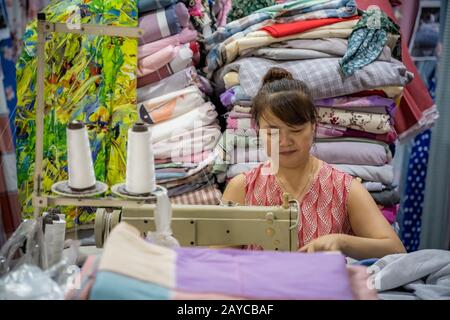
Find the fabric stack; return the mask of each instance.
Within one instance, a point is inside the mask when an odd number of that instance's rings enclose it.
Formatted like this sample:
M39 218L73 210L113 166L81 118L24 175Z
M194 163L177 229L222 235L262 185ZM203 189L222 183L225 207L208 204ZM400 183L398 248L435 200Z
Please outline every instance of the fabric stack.
M364 299L377 299L376 291L368 287L369 275L367 268L360 266L346 266L346 259L340 254L313 253L305 254L295 252L257 251L252 252L234 249L178 248L169 248L155 245L141 238L138 230L124 222L114 228L107 241L101 257L90 256L84 265L82 271L80 286L69 292L65 299L90 299L94 300L117 299L202 300L211 299L337 299L341 300Z
M139 25L145 32L139 40L138 56L137 87L138 112L141 120L152 126L152 140L157 184L166 187L173 203L206 204L218 204L222 196L216 185L212 170L215 156L212 151L217 143L220 133L215 106L205 98L212 92L209 81L199 76L195 68L200 59L200 47L197 41L197 33L191 21L189 12L194 11L183 3L172 0L160 1L149 0L139 2Z
M391 162L394 150L391 145L396 139L393 118L397 103L400 99L403 87L411 81L413 77L400 60L398 27L380 10L369 10L358 15L355 0L322 1L318 0L303 1L297 0L264 8L244 18L231 22L218 30L207 41L210 49L204 71L215 80L223 105L232 106L230 124L235 123L236 114L245 119L242 111L250 111L251 100L259 90L263 76L272 67L277 66L286 69L297 79L307 83L318 109L319 118L316 143L312 150L317 157L360 179L383 210L389 221L394 222L398 195L393 185L394 177ZM244 171L230 167L228 171L229 177ZM237 123L247 123L251 129L253 124L249 120Z

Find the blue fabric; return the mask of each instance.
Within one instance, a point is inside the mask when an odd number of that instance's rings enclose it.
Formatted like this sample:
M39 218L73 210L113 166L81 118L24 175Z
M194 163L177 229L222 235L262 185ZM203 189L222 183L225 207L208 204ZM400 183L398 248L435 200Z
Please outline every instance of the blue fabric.
M422 216L424 195L425 191L425 185L427 170L427 165L429 154L431 131L427 130L417 136L416 136L409 160L406 187L402 205L403 218L402 227L401 238L407 251L410 252L418 250L420 242L421 220Z
M16 88L16 73L15 64L13 58L13 42L11 38L9 38L4 40L0 41L0 53L1 67L3 71L3 82L6 98L6 100L9 111L10 128L13 135L13 142L15 146L16 135L15 118L17 101Z
M145 13L146 12L155 10L167 7L178 2L175 0L138 0L138 8L139 14Z
M142 281L115 273L111 272L102 271L97 273L95 282L90 293L89 299L94 300L168 300L171 292L166 288L148 282Z
M368 267L372 265L378 261L380 259L376 258L369 258L371 259L366 259L357 261L351 264L353 265L357 265L366 266Z

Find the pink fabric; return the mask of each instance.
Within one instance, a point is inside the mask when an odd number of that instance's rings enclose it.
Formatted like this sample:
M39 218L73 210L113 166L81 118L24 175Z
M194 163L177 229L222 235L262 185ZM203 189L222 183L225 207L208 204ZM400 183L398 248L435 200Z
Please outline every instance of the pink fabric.
M227 129L245 129L243 130L252 129L257 129L257 127L256 123L253 119L249 118L236 118L228 117L227 120Z
M351 265L347 266L348 274L349 272L350 283L353 295L356 300L378 300L377 290L369 288L370 279L367 267L363 266L354 266Z
M151 73L155 72L169 63L175 58L180 48L179 46L174 46L170 45L138 61L137 77L142 77Z
M145 44L146 45L139 46L138 51L138 59L142 59L157 52L162 49L170 45L175 46L182 44L188 43L197 39L197 32L193 30L187 29L189 28L184 28L181 33L168 37L162 39L157 41Z
M322 161L322 166L310 185L308 190L302 199L298 199L301 207L301 214L298 225L298 243L300 248L318 237L329 234L336 233L352 234L351 226L347 212L347 197L353 177L335 168ZM246 189L245 202L246 205L269 206L281 205L283 192L274 175L264 175L263 171L269 172L269 161L245 173L245 191Z
M398 205L391 207L385 207L381 209L381 211L385 218L387 219L390 224L393 224L396 220L397 213L398 209Z

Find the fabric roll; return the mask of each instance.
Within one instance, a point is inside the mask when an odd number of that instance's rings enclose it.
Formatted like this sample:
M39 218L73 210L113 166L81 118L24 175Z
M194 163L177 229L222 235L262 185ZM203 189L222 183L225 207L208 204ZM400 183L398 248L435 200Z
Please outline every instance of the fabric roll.
M228 117L227 120L227 129L245 129L243 130L250 129L257 129L257 127L256 123L253 119L249 118L234 118Z
M178 91L183 89L191 85L195 85L203 90L200 82L199 77L194 67L190 67L182 70L170 76L155 83L137 89L137 95L138 103L164 95L168 94L174 91Z
M217 144L221 135L220 128L217 124L212 124L190 130L188 130L177 135L173 135L167 139L164 139L152 144L153 152L156 159L162 159L167 158L174 162L191 162L186 160L195 160L200 159L204 160L201 154L207 151L213 150ZM195 163L199 161L192 161Z
M379 144L360 142L320 142L314 144L311 150L311 153L318 158L331 164L339 164L364 165L381 166L388 163L392 160L392 156L387 145L383 146Z
M174 60L177 55L179 50L180 50L180 46L174 46L170 45L144 58L138 60L137 77L142 77L151 73L155 72L159 69L168 64L173 60Z
M157 82L192 65L193 54L188 45L183 45L178 51L174 59L154 72L145 75L137 79L137 84L138 88Z
M161 141L187 132L187 131L202 127L213 123L217 118L217 113L214 106L209 101L191 111L178 117L159 123L153 125L152 130L152 142L156 143Z
M316 28L350 20L359 20L359 15L354 17L344 18L328 18L307 20L299 21L288 23L280 23L267 26L260 29L265 31L273 37L279 38L301 33Z
M247 96L254 97L258 91L261 85L261 81L255 81L255 79L261 79L271 67L280 67L285 69L292 73L293 77L308 84L311 94L314 99L318 99L330 97L342 96L363 91L364 90L388 86L404 86L412 80L413 75L408 71L404 65L397 61L392 62L376 61L362 69L358 70L344 81L340 72L339 59L335 58L294 61L277 63L273 61L259 58L250 57L248 58L242 58L224 67L221 71L216 73L216 83L223 88L223 76L231 71L238 71L240 84Z
M139 0L138 3L138 9L139 13L143 13L167 7L176 3L178 1L174 0Z
M355 112L348 110L344 110L332 108L326 108L320 107L317 108L318 114L318 121L322 123L333 124L340 126L359 130L376 134L384 134L392 131L392 128L390 124L390 117L386 114L376 114L360 112Z
M184 114L204 104L205 102L202 92L195 86L189 86L182 90L176 91L142 102L138 107L140 117L148 123L152 124L175 118L176 117Z
M197 39L197 31L188 28L184 28L181 32L172 36L161 39L157 41L152 42L142 45L138 47L138 59L140 60L159 51L166 47L171 45L173 46L177 46L188 43Z
M346 172L352 176L361 178L364 181L374 182L378 182L382 183L386 185L392 185L394 181L393 166L388 164L381 166L354 165L340 164L333 164L333 166L342 171Z
M153 11L139 18L139 27L144 30L144 34L139 39L139 45L141 45L162 39L163 38L180 33L182 28L189 26L189 13L184 3L180 2L175 5Z

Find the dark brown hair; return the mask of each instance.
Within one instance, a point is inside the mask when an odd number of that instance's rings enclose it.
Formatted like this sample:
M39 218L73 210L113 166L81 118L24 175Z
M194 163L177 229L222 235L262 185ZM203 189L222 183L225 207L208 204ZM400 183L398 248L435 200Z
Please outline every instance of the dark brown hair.
M317 117L317 111L315 107L307 85L303 82L294 78L290 72L281 68L273 67L264 75L262 87L252 101L252 116L258 124L261 117L268 111L287 124L292 126L305 124L306 122L316 123Z

